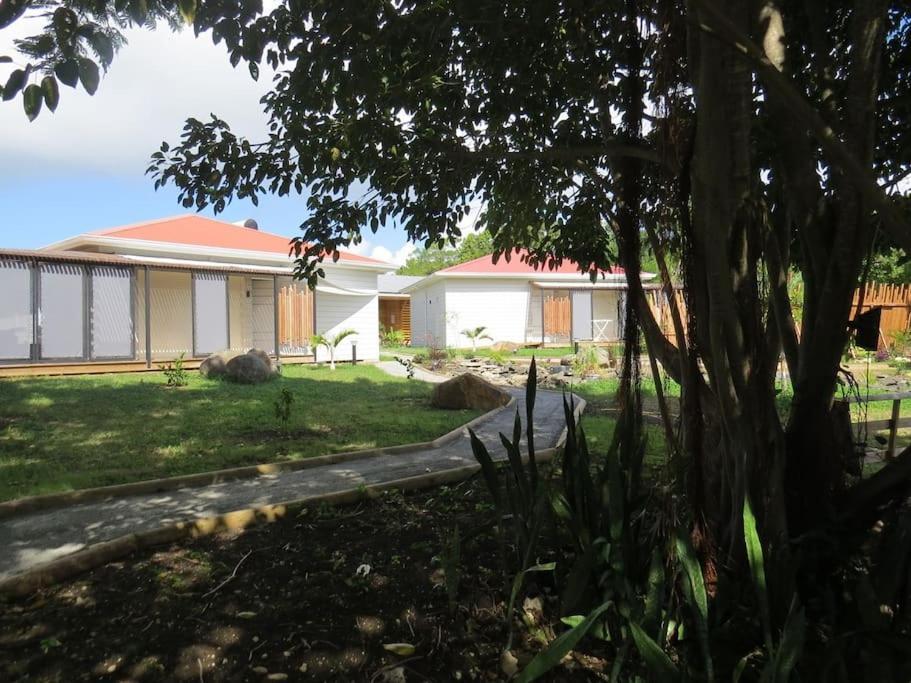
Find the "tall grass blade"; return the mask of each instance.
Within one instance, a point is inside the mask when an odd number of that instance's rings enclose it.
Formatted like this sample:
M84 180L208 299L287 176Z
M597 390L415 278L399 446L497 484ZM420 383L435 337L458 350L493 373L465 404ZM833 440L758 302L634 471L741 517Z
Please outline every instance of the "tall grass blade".
M528 455L529 469L531 481L531 488L533 492L537 491L538 481L538 471L535 452L534 433L534 408L536 399L537 379L536 361L534 356L532 356L526 386L526 438Z
M525 683L536 680L554 668L578 643L588 632L600 617L613 603L609 601L596 608L574 627L560 635L545 649L537 654L516 679L518 683Z
M496 467L486 447L473 430L469 428L470 441L473 453L481 468L481 471L496 506L501 515L503 514L503 509L500 485Z
M687 588L696 617L697 631L705 663L707 680L711 682L714 678L714 670L709 641L708 616L708 599L700 563L690 540L682 529L678 529L675 539L677 554L688 579Z
M680 680L680 675L677 667L663 650L637 624L630 622L629 624L633 638L640 655L653 675L653 679L662 683L672 683Z
M763 679L776 683L787 683L790 679L791 673L798 662L803 651L806 629L806 621L804 610L796 605L796 599L787 617L780 641L774 655L763 673Z
M754 585L756 589L766 648L770 654L773 650L770 614L762 544L758 533L755 516L749 500L749 496L745 496L743 512L744 536L748 561Z

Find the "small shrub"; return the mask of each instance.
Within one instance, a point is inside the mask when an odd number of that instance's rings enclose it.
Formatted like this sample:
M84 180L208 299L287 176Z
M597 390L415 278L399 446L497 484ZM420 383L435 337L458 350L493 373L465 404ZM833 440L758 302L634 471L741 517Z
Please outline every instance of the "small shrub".
M598 373L599 369L599 358L597 348L593 345L580 347L578 352L574 355L572 367L575 375L581 377Z
M491 351L488 357L490 361L496 365L501 366L505 365L508 361L507 356L501 351Z
M294 397L291 391L286 388L282 388L278 396L274 402L274 412L277 419L283 432L287 434L292 411L292 406L294 402Z
M400 347L406 345L406 340L405 333L401 330L382 327L380 334L380 342L382 347Z
M166 385L170 387L181 387L187 385L189 378L188 372L184 367L184 354L182 352L178 357L173 360L158 366L164 374L166 379Z

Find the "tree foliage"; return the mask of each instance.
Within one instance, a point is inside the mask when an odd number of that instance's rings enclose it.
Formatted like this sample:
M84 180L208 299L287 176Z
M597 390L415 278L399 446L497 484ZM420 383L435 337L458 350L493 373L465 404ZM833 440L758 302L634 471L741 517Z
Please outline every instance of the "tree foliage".
M457 248L433 246L416 250L399 269L397 274L415 276L428 275L441 269L469 261L494 253L494 248L490 235L486 230L478 233L469 233L459 242Z
M173 184L185 207L224 209L231 200L269 194L306 196L308 214L296 243L298 275L315 283L323 259L393 219L425 247L455 248L471 206L484 205L476 226L488 230L495 251L510 259L521 246L528 261L545 269L569 257L591 274L618 262L627 270L629 290L620 396L624 399L614 451L628 491L634 490L641 456L637 350L640 330L654 372L664 372L681 384L680 420L666 425L679 477L672 517L687 527L707 581L722 594L746 563L742 512L750 500L764 551L773 628L785 628L794 595L822 616L820 589L842 579L876 512L906 499L908 459L887 466L870 481L857 482L853 446L841 412L833 410L854 290L877 240L909 252L911 229L894 192L911 173L908 120L911 97L911 7L882 0L727 0L610 0L593 2L284 0L266 10L257 2L146 3L147 13L136 17L132 2L45 2L50 17L71 8L85 30L54 27L19 46L35 63L13 72L2 96L22 96L28 116L37 115L41 103L29 81L43 74L95 91L98 65L110 62L105 40L94 54L90 36L104 32L115 49L121 26L158 17L175 23L182 7L197 33L207 32L256 78L263 60L279 74L262 102L271 132L262 140L244 140L222 118L188 119L178 141L155 152L148 169L157 187ZM674 255L685 289L686 311L672 307L673 339L662 334L638 278L644 253L651 254L668 295L672 284L667 255ZM777 360L784 356L795 396L784 418L776 401ZM803 283L800 307L790 305L787 274L799 267ZM903 587L894 582L880 603L891 604ZM888 535L901 520L895 514L885 528Z

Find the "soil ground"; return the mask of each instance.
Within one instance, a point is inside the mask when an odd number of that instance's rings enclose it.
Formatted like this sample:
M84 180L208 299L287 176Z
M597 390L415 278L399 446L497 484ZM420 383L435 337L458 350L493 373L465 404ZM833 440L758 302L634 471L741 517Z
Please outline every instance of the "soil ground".
M268 681L272 680L401 681L504 680L499 658L507 636L504 599L505 575L499 545L492 528L491 502L481 481L475 480L412 494L391 493L354 506L308 508L293 518L233 535L221 535L136 555L30 597L0 603L0 681ZM557 602L548 589L549 574L526 583L526 594L540 599L544 614L532 609L534 629L517 623L515 648L522 664L553 634ZM566 681L595 680L605 663L595 656L578 655L564 663L549 680ZM456 603L450 612L443 562L457 524L461 540ZM414 646L397 655L383 647L396 642Z

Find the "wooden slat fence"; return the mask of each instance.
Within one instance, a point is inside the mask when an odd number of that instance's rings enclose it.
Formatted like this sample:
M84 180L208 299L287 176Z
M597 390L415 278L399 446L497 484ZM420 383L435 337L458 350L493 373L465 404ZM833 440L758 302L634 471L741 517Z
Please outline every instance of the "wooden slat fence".
M557 338L569 338L571 329L571 306L569 294L556 294L546 293L543 300L543 328L545 338L549 340Z
M286 286L279 289L279 340L283 349L289 349L294 353L309 347L314 330L313 325L313 296L309 289L301 289L291 286Z
M379 322L381 327L385 329L400 330L405 336L406 343L410 343L411 337L411 305L409 299L386 299L380 298L379 303Z
M880 348L888 348L894 345L896 333L908 332L911 327L911 285L894 285L875 283L868 283L860 312L865 312L876 307L882 307L880 330ZM672 342L677 341L667 298L662 290L652 290L647 293L649 303L662 330ZM686 308L682 289L676 289L675 297L685 325ZM851 314L852 319L857 312L861 290L855 291Z
M911 284L895 285L875 283L867 283L860 312L864 312L876 307L882 307L880 327L880 349L894 346L896 333L908 332L911 319ZM860 288L854 295L852 311L852 318L858 311L858 303L861 297Z

